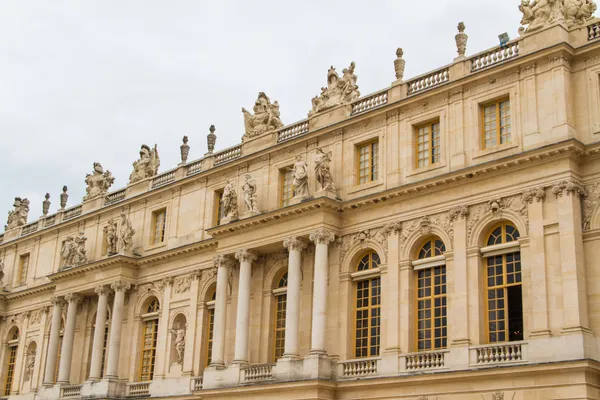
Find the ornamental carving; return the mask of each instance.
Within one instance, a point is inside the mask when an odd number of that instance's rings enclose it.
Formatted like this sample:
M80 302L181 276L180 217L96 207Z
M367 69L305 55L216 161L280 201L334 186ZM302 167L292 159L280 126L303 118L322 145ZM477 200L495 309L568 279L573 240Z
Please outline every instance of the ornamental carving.
M457 25L458 33L455 37L456 44L459 57L463 57L465 56L468 38L468 35L464 33L465 29L465 25L462 21Z
M394 229L399 229L395 232L401 232L400 222L391 223L381 227L364 230L354 234L344 236L338 239L337 243L340 247L340 264L342 263L350 249L354 246L358 244L363 248L367 248L367 241L372 240L380 245L384 252L386 258L387 260L388 248L388 238L390 234L394 232Z
M63 246L61 252L61 257L62 261L61 268L66 269L79 266L87 262L87 258L86 254L85 245L87 238L85 237L83 232L80 232L78 236L71 237L67 237L63 243Z
M591 221L592 217L600 206L600 182L590 186L586 189L587 195L584 199L583 204L583 230L591 229Z
M83 296L79 294L75 293L69 293L65 295L65 301L70 304L78 304L82 302L83 300Z
M342 79L331 65L327 75L327 87L322 87L320 95L316 96L312 99L312 109L308 114L309 117L340 105L349 103L360 97L360 93L357 84L357 77L354 73L356 63L352 62L349 67L344 69Z
M35 325L40 323L41 321L42 313L42 309L38 309L40 310L35 310L31 312L29 321L30 325Z
M544 187L535 187L537 188L528 189L523 192L521 199L524 204L531 204L534 200L538 202L542 202L545 200L545 196L546 196Z
M191 274L187 276L182 276L175 278L174 283L174 292L177 294L182 294L187 292L190 291L192 279L192 278Z
M493 199L485 203L477 205L472 207L468 218L467 229L467 236L470 241L473 229L477 223L488 215L492 215L497 218L501 217L504 210L510 210L520 215L523 219L527 231L529 228L529 219L526 198L527 200L527 195L524 200L523 195L515 195L511 197Z
M579 183L572 179L567 179L569 180L562 181L553 185L552 190L553 194L557 197L562 197L564 193L568 196L572 195L579 197L585 197L586 193L585 188Z
M15 197L13 205L14 209L8 212L7 226L6 224L5 230L10 230L22 226L26 224L29 210L30 201L25 198Z
M587 20L591 19L597 7L593 0L522 0L519 9L523 14L521 24L528 26L519 28L519 33L530 33L541 29L554 23L563 22L568 28L572 28L584 25Z
M26 355L25 368L25 378L26 380L30 380L32 378L34 370L36 354L36 349L34 348L30 345L28 350L27 351Z
M305 249L308 245L307 241L301 238L295 237L291 237L289 238L284 240L283 243L283 247L284 247L289 251L295 251L293 250L301 251ZM285 257L285 252L284 255Z
M250 113L245 108L241 108L244 115L245 134L243 139L256 137L264 133L273 131L284 126L280 118L279 105L277 101L271 104L269 97L264 92L260 92L253 108L254 114Z
M3 283L3 279L5 275L3 271L4 271L4 262L1 258L0 261L0 290L3 290L4 286Z
M323 244L327 245L334 240L335 240L335 235L330 231L324 228L320 228L315 231L311 233L310 233L309 237L310 241L314 242L316 244Z
M132 226L131 222L123 211L119 218L109 220L107 225L104 228L104 238L106 246L106 255L108 256L116 254L123 251L131 251L133 246L133 238L135 231Z
M107 170L105 171L100 163L94 162L93 166L93 170L92 174L86 174L85 182L87 186L86 189L86 196L84 196L83 201L90 200L98 197L106 195L110 186L114 183L115 179L111 173L111 172Z
M145 179L157 175L160 164L160 160L156 143L153 149L143 143L139 154L140 158L133 163L133 170L131 174L129 183L131 184Z
M257 253L253 251L244 249L241 249L237 251L236 250L235 257L240 263L243 262L251 262L255 261L258 257Z

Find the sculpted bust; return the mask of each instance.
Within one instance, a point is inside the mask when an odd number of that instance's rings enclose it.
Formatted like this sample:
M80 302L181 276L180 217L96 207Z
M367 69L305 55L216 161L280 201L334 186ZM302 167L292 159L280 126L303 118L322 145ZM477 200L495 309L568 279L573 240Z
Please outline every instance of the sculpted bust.
M133 164L134 169L130 176L130 183L134 183L139 181L156 175L160 164L160 160L156 144L153 149L144 144L141 147L139 160L135 161Z
M360 97L360 93L357 84L357 77L354 73L356 63L352 62L349 67L343 70L343 75L341 79L332 65L328 71L327 80L328 86L325 88L321 88L321 94L312 99L313 108L308 115L310 116L342 104L346 104Z
M280 118L279 105L277 101L271 104L269 97L264 92L260 92L253 108L254 114L252 114L242 107L242 111L244 115L245 131L244 137L251 138L259 135L279 128L284 125Z
M112 176L111 172L107 170L105 171L100 163L95 162L93 166L93 174L86 174L85 182L87 186L86 191L86 196L84 197L84 201L89 200L105 195L110 187L114 182L115 178Z

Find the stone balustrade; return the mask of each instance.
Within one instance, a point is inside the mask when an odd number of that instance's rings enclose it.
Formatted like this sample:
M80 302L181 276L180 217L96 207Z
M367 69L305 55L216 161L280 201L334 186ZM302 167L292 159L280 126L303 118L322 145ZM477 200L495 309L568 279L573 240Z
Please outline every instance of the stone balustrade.
M38 221L31 223L22 227L21 233L21 237L22 236L28 235L37 231L38 227Z
M471 365L491 365L507 363L524 362L527 360L526 353L527 342L509 342L507 343L502 343L477 346L472 346L470 352L470 361Z
M355 115L360 114L364 112L372 110L388 103L388 93L386 89L386 91L377 93L360 99L352 104L351 115Z
M128 383L126 386L126 397L131 397L149 395L150 393L150 386L151 382L137 382L135 383Z
M186 170L186 176L189 176L202 172L202 160L198 160L187 165Z
M82 211L82 205L78 205L66 210L65 211L63 220L69 220L75 218L80 215L81 215Z
M202 390L203 384L203 377L201 376L197 376L199 377L192 377L191 382L191 390L192 392Z
M164 173L153 178L152 181L152 186L151 184L152 189L164 186L170 183L175 181L175 171L170 171L165 173Z
M46 218L44 221L44 227L48 227L53 226L56 222L56 215L52 215L47 217Z
M241 376L240 383L249 383L253 382L273 380L273 364L264 364L262 365L254 365L246 366L240 369Z
M404 362L401 364L405 370L410 372L436 369L446 367L447 365L446 358L449 351L432 351L428 352L419 352L400 355Z
M519 41L512 41L501 47L497 47L469 58L471 73L499 64L507 60L517 57L519 54Z
M105 205L111 205L121 201L125 199L126 197L126 189L122 189L108 194L106 197Z
M82 385L80 383L79 385L75 385L65 386L61 387L61 391L60 398L63 399L67 399L80 398L81 396Z
M242 145L238 145L224 150L214 154L215 160L214 165L220 165L241 157L242 151Z
M407 83L408 87L407 91L408 95L413 95L435 87L447 82L450 80L449 66L441 69L419 77L415 78L411 80Z
M305 134L309 132L309 124L308 120L304 120L285 127L278 131L277 142L283 142Z
M367 359L361 359L344 361L339 363L341 370L339 375L343 378L353 378L372 375L377 375L378 369L379 358L371 358Z
M591 41L600 38L600 22L594 22L587 27L588 31L588 41Z

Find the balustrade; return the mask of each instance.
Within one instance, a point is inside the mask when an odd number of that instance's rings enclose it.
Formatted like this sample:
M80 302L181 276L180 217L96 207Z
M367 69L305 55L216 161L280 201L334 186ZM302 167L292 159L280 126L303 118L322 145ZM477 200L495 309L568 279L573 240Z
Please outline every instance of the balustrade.
M197 391L202 390L203 382L203 377L201 376L197 377L193 377L191 381L191 390L193 391Z
M519 362L526 361L525 354L526 343L522 342L509 342L509 343L486 345L482 346L476 346L471 348L471 364L480 365Z
M588 29L588 41L591 41L600 38L600 22L595 22L587 27Z
M241 383L252 382L272 380L273 378L272 370L274 365L270 364L263 365L256 365L243 367L241 370L242 376Z
M80 215L81 215L82 211L82 207L83 206L79 205L66 210L65 209L63 221L64 220L69 220L75 218Z
M21 234L21 236L23 236L36 232L38 227L38 221L31 223L22 227Z
M148 395L150 390L150 386L151 382L138 382L134 383L128 383L126 386L126 396L129 397L145 395Z
M71 385L69 386L65 386L61 387L61 396L60 394L61 399L68 399L77 398L81 397L81 393L82 385Z
M126 193L126 189L123 189L118 191L111 193L107 195L105 205L110 205L121 201L125 199Z
M52 216L48 216L44 221L44 227L48 227L53 226L56 222L56 215L50 215Z
M241 157L241 153L242 149L241 145L237 145L239 146L232 147L219 152L215 154L215 165L220 165Z
M175 181L175 171L170 171L157 176L152 180L152 189L160 187L168 184L174 181Z
M353 360L345 361L341 363L342 367L342 372L341 376L344 378L351 378L364 376L371 375L376 375L378 372L378 359L362 359L358 360Z
M281 142L300 136L309 132L309 125L308 120L304 120L289 126L282 128L278 133L278 137L277 142Z
M498 47L480 54L474 56L469 59L471 63L471 72L475 72L498 64L510 59L517 57L519 54L519 41L513 41L501 47Z
M190 176L201 172L202 170L202 160L199 160L188 164L187 169L186 176Z
M352 104L352 108L351 115L355 115L374 109L383 105L387 104L388 100L388 94L387 89L385 92L377 93L373 95L360 99Z
M446 356L449 351L436 351L432 352L422 352L406 354L401 356L405 359L405 364L404 366L406 371L414 371L435 369L439 368L446 367Z
M408 87L408 95L412 95L432 88L440 85L449 81L450 77L449 73L449 69L450 68L446 67L423 76L415 78L407 83Z

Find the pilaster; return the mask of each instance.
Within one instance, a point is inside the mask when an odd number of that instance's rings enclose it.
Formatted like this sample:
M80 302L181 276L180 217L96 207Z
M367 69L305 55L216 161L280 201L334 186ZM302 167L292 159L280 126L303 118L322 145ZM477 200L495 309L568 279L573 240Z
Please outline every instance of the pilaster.
M168 359L166 358L167 352L167 341L169 333L169 327L170 307L173 278L171 277L167 277L163 279L164 286L162 300L160 303L162 314L158 324L157 345L156 360L153 380L160 380L165 378L166 374Z

